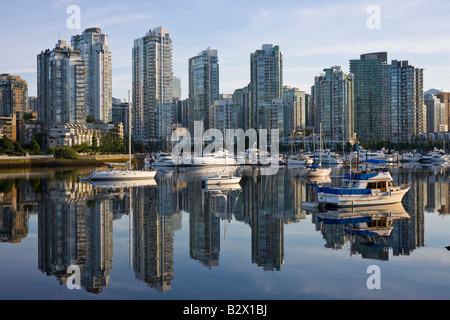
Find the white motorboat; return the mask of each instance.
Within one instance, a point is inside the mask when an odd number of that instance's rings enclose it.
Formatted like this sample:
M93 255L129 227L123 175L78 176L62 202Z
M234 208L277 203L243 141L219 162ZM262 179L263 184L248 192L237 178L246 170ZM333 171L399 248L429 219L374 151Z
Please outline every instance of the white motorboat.
M292 155L287 158L287 164L288 166L303 165L309 165L313 164L313 158L312 160L310 156L300 154L298 155Z
M181 166L237 166L237 161L232 153L228 151L220 148L217 152L213 153L205 154L202 156L195 156L188 160L181 161Z
M219 175L215 175L217 176L206 177L202 179L202 183L204 186L209 185L220 185L218 186L225 185L234 185L239 184L242 178L242 177L231 176Z
M156 168L175 168L176 166L171 154L165 153L160 153L153 159L146 159L146 165L152 165Z
M349 173L344 176L342 187L334 187L318 188L318 201L329 206L343 207L350 206L368 206L397 203L402 201L403 197L411 188L410 184L406 184L398 186L392 184L393 179L387 170L379 170L366 173Z
M421 161L422 157L422 155L413 151L414 152L410 152L403 154L401 158L403 163L417 163Z
M389 162L394 162L396 159L396 155L391 153L390 155L384 148L381 150L371 151L360 148L359 151L359 161L374 160L379 160Z
M447 160L445 153L443 150L439 150L435 148L435 149L427 154L422 156L421 162L426 163L445 163Z
M340 155L327 149L321 152L314 152L313 157L314 162L318 162L321 157L321 163L323 164L336 165L343 164L343 160L341 159Z
M318 165L313 165L315 166L310 166L306 167L304 176L309 177L324 177L329 176L332 170L331 168L323 168L322 166Z

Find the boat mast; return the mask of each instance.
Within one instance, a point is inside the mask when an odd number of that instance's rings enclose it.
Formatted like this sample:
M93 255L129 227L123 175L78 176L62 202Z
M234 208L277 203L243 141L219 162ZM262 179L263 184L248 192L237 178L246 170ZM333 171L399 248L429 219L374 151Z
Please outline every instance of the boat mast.
M129 121L128 127L129 139L128 137L129 143L129 164L130 170L132 169L131 148L132 150L131 139L131 118L132 114L131 109L131 94L129 89L128 93L129 109L129 113L128 118L129 116L128 123Z
M320 168L322 165L322 154L323 150L322 141L322 123L320 123L320 142L319 140L320 148Z

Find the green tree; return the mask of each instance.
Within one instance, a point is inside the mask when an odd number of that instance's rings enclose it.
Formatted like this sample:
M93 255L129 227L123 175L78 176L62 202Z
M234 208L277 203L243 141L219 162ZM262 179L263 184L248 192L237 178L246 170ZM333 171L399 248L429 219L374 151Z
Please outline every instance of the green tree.
M41 148L37 141L35 140L34 139L31 143L29 149L30 147L30 152L33 154L39 154L41 149Z
M14 144L11 139L9 139L5 134L0 140L0 151L6 154L10 154L14 152Z
M95 123L96 121L95 117L91 115L88 115L86 121L88 123Z
M92 147L95 151L98 147L98 139L96 135L94 134L92 138Z
M34 119L34 117L32 113L24 113L23 116L23 118L22 118L24 122L27 122Z
M22 146L18 141L15 141L13 145L14 147L14 151L13 151L15 155L20 156L25 155L26 151L25 150Z
M78 155L76 151L72 148L68 147L58 147L54 149L54 155L56 159L78 159Z

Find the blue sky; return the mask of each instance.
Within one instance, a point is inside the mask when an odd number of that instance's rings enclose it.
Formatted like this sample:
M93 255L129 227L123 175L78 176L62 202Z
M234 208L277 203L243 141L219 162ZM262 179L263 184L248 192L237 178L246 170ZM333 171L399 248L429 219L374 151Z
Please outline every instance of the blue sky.
M388 60L409 60L414 66L424 68L424 90L432 88L450 91L450 5L448 0L333 1L329 0L310 1L286 0L275 1L221 0L168 0L164 1L142 0L119 1L91 0L65 0L43 1L19 0L11 1L1 0L0 22L7 28L0 33L0 73L20 74L29 84L29 95L36 95L36 56L43 50L53 48L59 37L69 42L72 35L79 34L85 29L91 27L100 27L108 36L113 63L113 97L127 99L127 91L131 89L131 51L134 39L144 36L148 30L161 26L170 31L173 42L173 72L182 81L183 97L187 98L188 59L208 47L218 50L220 67L220 93L229 93L248 84L250 77L250 54L266 43L279 45L284 57L284 84L294 86L309 92L315 76L328 67L338 65L348 72L350 59L358 58L362 53L388 51ZM71 5L79 6L81 13L81 30L71 30L67 28L67 8ZM366 11L372 4L380 9L380 29L368 29L367 22L373 15Z

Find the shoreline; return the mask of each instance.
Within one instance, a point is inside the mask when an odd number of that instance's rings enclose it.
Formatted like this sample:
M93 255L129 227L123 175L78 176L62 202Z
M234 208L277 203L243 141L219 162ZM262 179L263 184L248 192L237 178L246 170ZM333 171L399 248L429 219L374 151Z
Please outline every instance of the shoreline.
M37 168L70 167L86 167L104 165L107 163L125 163L129 161L129 155L81 155L79 159L56 159L52 157L20 157L0 158L0 169L30 168ZM132 161L138 163L142 162L145 157L144 155L138 155L136 156L132 156Z

